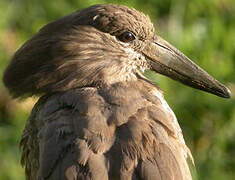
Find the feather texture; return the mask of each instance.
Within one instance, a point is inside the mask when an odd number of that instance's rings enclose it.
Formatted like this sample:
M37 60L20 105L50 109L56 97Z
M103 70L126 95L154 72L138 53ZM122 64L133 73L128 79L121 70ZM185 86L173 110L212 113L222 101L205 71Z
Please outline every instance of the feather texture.
M189 151L184 143L180 129L176 128L175 123L174 114L169 112L162 104L162 100L148 89L150 88L159 93L161 93L159 89L143 80L139 80L135 82L112 84L114 85L101 88L89 87L71 90L64 93L58 93L42 97L36 105L28 122L21 142L21 146L23 150L22 162L26 167L27 180L42 179L84 179L101 180L116 179L125 180L134 179L153 180L157 179L166 180L188 180L192 178L186 161ZM31 157L34 157L34 161L31 161Z

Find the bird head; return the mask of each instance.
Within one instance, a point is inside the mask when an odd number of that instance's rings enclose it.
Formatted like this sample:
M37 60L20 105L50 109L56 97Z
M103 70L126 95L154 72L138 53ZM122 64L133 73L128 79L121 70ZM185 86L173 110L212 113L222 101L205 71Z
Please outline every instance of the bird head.
M129 81L135 81L143 77L142 74L147 68L190 86L223 97L228 98L230 94L229 90L194 63L182 53L155 33L155 29L149 18L139 11L122 6L109 4L107 5L96 5L83 10L79 12L75 12L69 15L48 24L22 46L15 54L5 72L4 77L4 82L12 94L16 97L27 95L40 94L67 90L73 88L88 86L96 86L109 85L120 82Z

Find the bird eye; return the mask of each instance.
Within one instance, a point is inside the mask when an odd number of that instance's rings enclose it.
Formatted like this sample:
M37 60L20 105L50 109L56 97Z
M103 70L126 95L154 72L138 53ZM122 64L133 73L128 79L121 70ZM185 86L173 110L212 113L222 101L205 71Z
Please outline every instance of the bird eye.
M118 39L123 42L129 42L134 40L135 38L134 34L131 32L127 32L129 31L125 32L118 36Z

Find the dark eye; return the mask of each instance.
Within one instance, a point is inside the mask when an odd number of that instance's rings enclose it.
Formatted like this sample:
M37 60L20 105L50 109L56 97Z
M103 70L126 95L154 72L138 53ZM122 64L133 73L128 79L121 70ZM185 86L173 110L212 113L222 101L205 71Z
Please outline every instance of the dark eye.
M123 42L129 42L134 40L135 38L134 34L131 32L125 31L127 32L125 32L118 36L118 39Z

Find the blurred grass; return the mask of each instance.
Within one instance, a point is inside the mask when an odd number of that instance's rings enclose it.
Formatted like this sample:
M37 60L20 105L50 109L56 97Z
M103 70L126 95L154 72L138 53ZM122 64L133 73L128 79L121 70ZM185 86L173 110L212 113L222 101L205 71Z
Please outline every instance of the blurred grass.
M49 22L78 9L84 8L96 3L117 3L130 6L149 14L155 25L158 33L173 44L220 81L225 82L235 95L235 0L229 0L147 0L143 1L137 0L124 1L91 0L84 1L72 0L49 1L47 0L0 0L0 78L2 78L3 71L15 50L25 41L33 35L42 26ZM195 161L198 179L205 180L235 180L235 99L234 94L231 100L222 99L206 93L191 89L169 79L149 72L146 74L163 89L167 100L178 118L184 133L187 143L192 151ZM24 172L20 164L20 153L18 147L20 136L29 113L35 101L31 99L19 102L11 100L3 84L0 80L0 180L7 180L24 179Z

